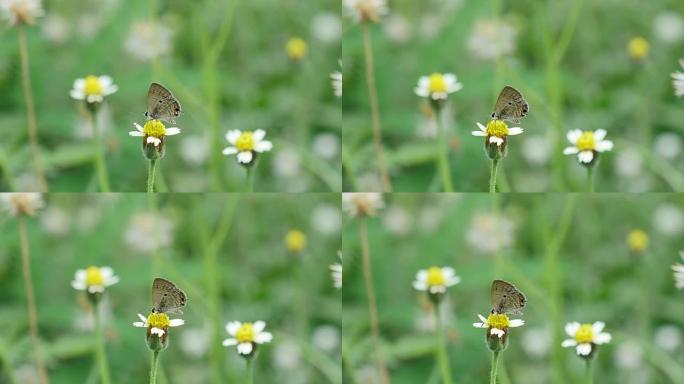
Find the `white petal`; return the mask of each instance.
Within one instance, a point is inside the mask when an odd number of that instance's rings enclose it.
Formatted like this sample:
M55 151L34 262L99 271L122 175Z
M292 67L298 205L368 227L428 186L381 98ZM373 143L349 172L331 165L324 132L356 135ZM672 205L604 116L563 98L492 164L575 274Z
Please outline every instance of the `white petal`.
M593 136L594 136L594 140L598 142L598 141L602 141L605 137L607 133L606 130L602 129L597 129L599 130L594 131Z
M72 281L71 284L72 287L77 290L85 290L86 288L86 284L80 281Z
M509 130L508 135L510 136L515 135L519 135L519 134L523 133L523 128L519 127L510 127Z
M566 324L565 329L566 334L569 336L574 338L576 334L580 327L580 324L577 322L573 322Z
M478 122L476 123L478 127L480 130L481 131L485 133L487 132L486 126L482 125L482 124Z
M591 163L594 157L593 151L583 151L578 153L578 158L581 163Z
M435 294L442 294L446 292L446 287L441 285L437 285L439 286L433 286L429 287L429 289L430 293Z
M271 341L273 337L271 333L269 332L261 332L256 335L254 341L259 344L267 343Z
M237 345L238 354L239 353L245 355L247 355L251 353L253 348L251 343L241 343Z
M502 330L496 328L492 328L490 332L490 334L498 336L500 338L504 336L505 332Z
M165 136L170 136L179 134L181 132L180 128L175 127L165 128Z
M148 137L147 138L147 143L152 143L156 146L158 146L161 144L161 140L160 139L155 137L150 136Z
M487 319L483 316L479 314L477 315L479 319L480 319L483 324L487 324Z
M83 90L85 86L85 79L81 78L77 79L76 79L73 84L73 88L76 90L83 91Z
M477 328L488 328L488 325L484 323L473 323L473 326Z
M241 131L239 130L231 130L226 133L226 139L229 143L234 145L240 136L241 135Z
M597 151L602 152L609 151L613 149L613 142L609 140L604 140L597 143Z
M75 90L75 89L70 91L70 96L75 99L78 100L84 100L85 98L85 93L81 90Z
M98 80L99 80L100 84L103 88L106 88L112 85L113 81L111 77L107 75L103 75L101 76L100 76Z
M112 85L103 89L103 95L107 96L112 94L118 91L118 86L114 85Z
M134 123L134 126L137 130L138 131L142 133L144 133L144 131L143 126L139 125L138 123Z
M481 131L472 131L472 135L475 136L482 137L486 136L486 133Z
M416 280L423 282L427 282L428 273L427 270L419 270L416 275Z
M138 316L142 321L142 322L146 323L147 322L147 318L141 314L137 314Z
M455 270L451 267L445 267L441 268L441 270L442 273L444 278L448 280L449 279L455 275Z
M592 348L591 344L584 343L582 344L577 345L576 350L577 354L582 356L586 356L590 354L592 349Z
M574 339L565 339L561 344L562 347L574 347L577 345L577 341Z
M244 152L239 152L237 155L238 162L246 164L250 163L253 157L252 152L250 151L242 151Z
M566 155L570 155L575 154L579 152L579 148L575 147L566 147L563 152Z
M129 136L141 137L145 135L141 132L137 131L130 131L129 134Z
M230 338L223 340L222 345L225 346L233 346L238 344L237 340L233 338Z
M512 319L514 320L510 320L510 325L508 326L515 328L515 327L519 327L523 325L524 325L524 320L520 319Z
M237 153L238 153L238 151L236 147L227 147L221 152L225 155L233 155Z
M577 140L581 137L582 133L582 131L580 130L574 129L576 130L570 130L567 134L566 136L569 142L573 144L576 144Z
M235 336L235 335L241 326L242 325L241 322L237 321L233 321L226 324L226 330L231 336Z
M596 321L598 322L594 322L591 327L592 331L592 334L596 335L602 332L605 327L605 323L600 321Z
M502 145L504 141L503 138L498 137L494 136L490 136L489 141L491 143L496 143L498 147Z
M171 327L175 327L180 326L184 324L184 320L182 319L171 319L169 322L169 326Z
M264 140L256 143L254 149L255 151L260 153L270 151L272 148L272 143L269 141Z
M266 133L265 131L261 129L256 129L258 130L254 131L252 137L255 142L261 141L264 137L265 137Z
M254 333L258 333L264 330L266 325L267 324L263 321L255 321L253 325L253 329Z
M603 332L605 333L600 333L595 335L594 338L594 343L597 344L603 344L608 343L610 342L612 338L610 334Z
M461 278L458 276L454 276L447 280L447 286L450 286L455 285L461 282Z
M429 90L428 90L425 88L416 87L414 90L415 94L420 97L428 97L429 95Z
M147 325L143 322L136 322L132 323L134 325L132 326L139 327L147 327Z
M120 280L118 276L113 276L106 280L105 279L105 284L106 286L110 286L115 284L119 282Z
M150 333L154 335L159 335L157 336L162 337L165 333L165 331L164 330L159 328L153 327L150 331Z
M428 286L426 282L422 281L414 281L413 283L413 287L417 290L422 291L426 291L428 288Z

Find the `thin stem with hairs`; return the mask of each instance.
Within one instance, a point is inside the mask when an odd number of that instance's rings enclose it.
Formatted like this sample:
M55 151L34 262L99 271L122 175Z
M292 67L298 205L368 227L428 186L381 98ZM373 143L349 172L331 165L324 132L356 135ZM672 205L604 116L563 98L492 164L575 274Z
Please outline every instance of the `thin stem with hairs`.
M96 347L96 358L100 373L100 382L103 384L110 384L111 382L105 348L101 310L100 312L98 304L93 307L95 319Z
M491 172L490 176L489 187L489 192L491 193L495 193L496 191L496 186L497 174L499 162L499 160L493 158L492 163Z
M444 336L444 332L440 310L440 304L434 304L434 312L436 324L436 352L442 375L442 384L451 384L452 382L447 350L446 349L446 340Z
M497 379L498 367L500 355L500 351L493 351L492 354L492 362L490 376L490 384L496 384Z
M445 192L453 192L453 187L448 156L448 144L446 132L442 119L441 108L437 107L433 109L438 132L438 165L442 180L442 184Z
M150 159L149 162L148 171L147 188L147 192L149 193L153 193L154 191L154 187L155 175L157 159Z
M152 355L150 371L150 384L156 384L157 380L158 367L159 363L159 350L154 350L156 351L152 351Z
M94 159L96 172L98 176L100 191L105 192L109 192L110 190L108 174L104 157L103 145L102 141L101 134L97 120L96 107L90 110L91 125L93 132L94 147L95 149Z

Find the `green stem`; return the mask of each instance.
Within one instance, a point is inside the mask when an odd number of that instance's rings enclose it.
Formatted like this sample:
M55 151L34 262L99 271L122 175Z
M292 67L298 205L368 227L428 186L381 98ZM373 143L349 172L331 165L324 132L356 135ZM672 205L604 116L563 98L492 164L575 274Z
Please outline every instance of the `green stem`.
M105 348L104 341L102 323L102 318L98 306L95 306L94 308L96 341L96 359L99 367L100 373L100 380L101 384L110 384L111 382Z
M253 356L246 359L246 379L245 383L248 384L253 384L254 380Z
M445 128L442 121L441 111L440 108L434 108L436 123L438 131L438 165L441 175L443 187L445 192L453 192L453 187L451 178L451 174L448 157L448 145Z
M592 384L593 382L593 358L588 358L584 360L586 360L585 375L585 381L584 379L585 384Z
M159 361L159 351L153 351L152 356L151 368L150 373L150 384L156 384Z
M490 377L490 384L496 384L498 365L499 361L500 353L499 351L494 351L492 355L492 363Z
M95 152L94 156L95 168L98 175L99 184L101 192L109 192L110 188L107 169L104 157L103 145L99 127L97 121L97 117L94 109L90 111L91 125L93 132L93 136Z
M155 159L150 159L149 162L148 171L147 188L147 192L149 193L153 193L154 191L154 182L155 178L156 164L157 160Z
M593 169L593 165L591 165L587 167L587 188L588 192L594 192L594 188Z
M257 165L253 164L249 166L244 167L246 168L246 173L245 184L246 182L245 191L248 192L253 192L254 176L254 172L253 168Z
M489 192L491 193L495 193L496 191L496 185L497 173L499 162L499 160L495 159L493 159L489 184Z
M446 339L445 341L443 326L440 312L440 308L439 304L435 304L434 307L435 311L436 327L436 348L437 358L439 362L443 380L443 384L452 384L451 374L446 346Z

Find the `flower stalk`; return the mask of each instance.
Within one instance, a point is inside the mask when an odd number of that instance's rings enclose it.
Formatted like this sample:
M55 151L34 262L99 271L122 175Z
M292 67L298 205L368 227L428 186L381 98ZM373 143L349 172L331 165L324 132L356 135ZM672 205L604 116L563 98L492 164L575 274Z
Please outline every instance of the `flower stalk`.
M494 158L496 159L492 159L492 164L490 177L489 186L489 192L492 193L496 193L497 172L498 172L499 159Z
M153 193L154 191L155 176L156 170L157 159L149 159L148 171L147 186L147 193Z
M442 384L452 384L451 373L446 346L446 340L444 336L444 332L441 315L440 306L439 302L434 304L436 324L436 349L437 357L442 375Z
M593 360L592 358L589 358L585 359L586 363L585 370L585 374L584 383L587 384L593 384Z
M101 192L109 192L110 188L107 169L104 157L103 143L102 142L101 134L97 120L97 107L93 105L90 109L91 126L93 130L93 136L95 152L94 157L96 172L98 175L99 184Z
M150 384L156 384L159 361L159 355L160 351L158 350L153 350L152 353L151 365L150 376Z
M247 358L246 361L246 378L245 383L248 384L253 384L254 373L254 369L253 358Z
M442 119L441 108L437 106L433 106L438 133L438 165L441 175L443 187L445 192L453 192L453 187L451 178L451 174L448 157L448 143L445 128Z
M100 373L100 379L102 384L110 384L111 382L105 348L104 343L104 336L103 331L102 316L98 306L96 305L94 308L95 322L96 344L96 359L99 367Z
M590 192L594 192L594 186L593 169L593 165L586 166L587 170L587 191Z
M498 367L500 355L500 351L493 351L492 354L492 363L490 375L490 384L496 384L497 377L498 371Z

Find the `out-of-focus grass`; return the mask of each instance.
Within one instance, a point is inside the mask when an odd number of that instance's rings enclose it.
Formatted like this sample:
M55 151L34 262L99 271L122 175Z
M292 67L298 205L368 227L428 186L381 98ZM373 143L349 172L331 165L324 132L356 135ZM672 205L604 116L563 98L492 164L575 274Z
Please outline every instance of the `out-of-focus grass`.
M177 122L183 133L166 140L167 155L161 163L162 184L172 191L239 191L243 189L244 170L234 160L219 153L227 144L223 134L230 129L251 130L264 129L275 150L261 157L255 187L262 191L325 191L341 189L339 148L326 149L333 154L323 159L314 148L315 138L326 133L339 138L341 121L340 105L330 88L329 73L337 68L341 53L339 39L324 36L326 29L335 36L335 23L339 22L339 4L331 0L320 1L305 7L295 3L272 0L217 2L213 1L155 1L112 0L46 2L46 16L28 31L32 79L37 111L39 137L51 191L95 191L98 187L92 164L92 140L76 136L85 114L69 96L73 81L91 74L109 74L120 89L108 98L104 119L107 160L112 191L144 191L147 171L139 140L128 136L134 122L143 123L147 89L152 80L166 85L181 102L184 112ZM0 32L0 130L3 137L0 152L0 190L35 190L27 138L15 29L3 28ZM153 61L141 62L123 48L135 22L155 20L173 31L172 52ZM300 36L308 43L308 55L296 64L288 58L284 48L288 38ZM191 136L205 144L182 144ZM189 157L205 159L199 162L188 161ZM56 27L55 17L65 23ZM67 35L60 38L53 30Z
M333 288L328 269L341 246L339 233L322 232L316 210L322 207L339 209L339 197L331 194L313 194L306 197L275 195L248 196L235 194L173 195L160 197L156 203L161 223L172 222L172 230L160 223L157 233L148 236L147 242L169 242L157 252L144 252L130 240L130 228L137 228L140 234L148 233L135 218L152 211L147 196L140 194L104 194L100 195L52 194L47 197L47 208L36 217L27 220L41 336L51 379L55 383L97 383L97 367L93 359L94 338L88 329L88 307L85 298L70 286L75 270L93 265L113 267L121 282L107 289L105 320L106 347L113 382L145 383L149 374L149 351L145 343L145 330L131 326L139 313L146 315L151 307L151 284L153 276L163 276L173 281L188 294L188 305L184 310L185 325L170 329L170 347L161 355L162 383L211 383L238 382L243 377L244 363L234 349L219 345L227 335L224 326L230 320L254 321L263 319L274 336L273 342L260 348L256 364L256 382L341 382L339 335L328 333L323 342L332 343L332 350L321 349L321 326L340 327L341 303L338 292ZM22 286L16 221L3 214L0 218L2 248L0 258L0 381L5 383L11 373L20 384L33 360L28 337L25 296ZM287 253L283 239L288 230L301 229L307 236L308 244L303 255ZM334 229L338 214L327 219Z
M678 66L684 41L664 42L655 29L668 28L659 17L665 12L672 12L681 24L684 7L679 1L541 1L423 1L397 0L391 2L389 15L372 27L377 79L386 155L397 191L439 191L441 187L435 164L437 153L434 138L425 138L429 121L424 115L424 102L412 92L419 77L434 72L454 72L465 86L462 91L449 95L451 108L446 111L451 139L450 157L454 187L456 191L486 191L490 163L483 152L483 139L471 136L477 122L485 123L500 89L507 84L520 88L530 104L531 114L519 124L526 132L509 140L509 155L502 164L499 183L503 191L575 191L584 189L585 173L572 156L565 156L560 152L568 144L564 134L571 129L606 129L610 140L615 140L615 149L601 157L596 176L597 191L683 191L681 168L684 160L681 151L668 159L654 149L656 138L663 133L672 133L681 144L683 103L674 96L670 75ZM370 137L370 116L363 69L363 48L360 27L347 19L343 41L345 87L344 108L345 190L380 190ZM516 49L498 59L482 60L469 48L469 41L480 21L496 22L510 27ZM650 44L650 51L642 63L631 60L627 49L628 41L635 36L644 36Z
M675 289L670 265L680 260L684 200L680 196L667 194L643 196L598 194L594 195L566 195L512 194L501 197L496 219L496 202L486 194L448 195L426 194L386 194L387 207L380 217L367 219L383 349L395 383L439 383L439 372L434 356L434 338L432 310L425 294L411 287L417 271L432 266L453 266L463 282L450 288L445 299L448 346L454 382L481 383L488 379L491 356L484 339L485 330L472 328L478 314L487 315L491 307L489 292L492 279L499 278L514 282L527 296L529 301L524 313L525 326L510 330L510 345L502 355L504 370L500 375L501 383L573 383L583 379L584 367L574 350L560 347L565 323L603 321L614 340L599 348L595 382L670 383L684 380L684 363L681 338L684 327L681 291ZM373 365L366 300L361 268L359 235L356 221L350 220L344 225L345 285L343 295L343 325L346 364L361 384ZM631 253L626 243L627 234L638 227L650 236L650 244L643 254ZM674 327L680 338L673 351L653 339L664 325Z

